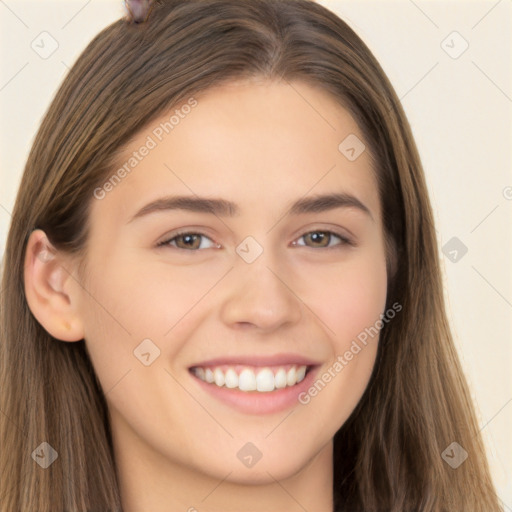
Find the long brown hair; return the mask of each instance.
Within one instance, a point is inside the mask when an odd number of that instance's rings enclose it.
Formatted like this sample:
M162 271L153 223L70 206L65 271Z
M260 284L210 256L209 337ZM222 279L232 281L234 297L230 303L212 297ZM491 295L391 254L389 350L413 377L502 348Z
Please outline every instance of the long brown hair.
M341 19L321 5L307 0L168 0L157 2L146 21L137 25L125 18L112 24L94 38L71 69L44 118L28 158L14 209L4 259L0 327L0 437L1 445L0 502L4 512L122 511L105 398L88 356L84 340L74 343L59 342L46 332L31 313L24 295L23 264L29 235L36 227L44 230L55 248L82 257L86 255L89 211L94 189L105 182L122 147L152 120L193 95L230 81L256 78L279 81L301 80L330 93L357 121L373 158L379 189L388 254L388 304L400 303L402 311L382 329L375 367L363 398L334 438L334 502L336 511L474 511L491 512L500 510L469 393L454 346L446 315L433 217L421 162L406 116L387 77L365 44ZM58 461L43 471L30 455L44 440L58 451ZM455 441L470 455L456 470L446 463L440 454Z

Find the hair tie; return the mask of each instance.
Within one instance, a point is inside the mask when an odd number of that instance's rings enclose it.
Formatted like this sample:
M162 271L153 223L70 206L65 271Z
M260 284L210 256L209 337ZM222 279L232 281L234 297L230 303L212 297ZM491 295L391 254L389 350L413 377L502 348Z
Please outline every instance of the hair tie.
M125 0L125 5L128 11L129 17L131 22L137 23L141 23L146 22L148 18L153 7L153 0Z

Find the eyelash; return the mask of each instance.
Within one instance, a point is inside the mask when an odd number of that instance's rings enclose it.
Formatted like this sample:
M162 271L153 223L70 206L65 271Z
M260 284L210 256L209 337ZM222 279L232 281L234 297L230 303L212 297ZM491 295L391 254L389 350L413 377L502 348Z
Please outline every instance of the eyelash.
M327 234L331 236L335 236L341 240L342 242L333 246L323 247L311 247L304 245L295 244L296 247L308 247L312 249L317 249L330 250L340 248L344 246L355 246L355 244L347 237L336 232L328 230L313 230L305 233L298 238L300 239L310 234L319 233ZM167 239L157 244L157 247L172 247L178 250L190 252L198 252L205 249L185 249L177 247L171 245L171 243L181 236L188 235L196 235L207 238L213 242L211 238L203 233L190 231L183 231L173 235L172 238Z

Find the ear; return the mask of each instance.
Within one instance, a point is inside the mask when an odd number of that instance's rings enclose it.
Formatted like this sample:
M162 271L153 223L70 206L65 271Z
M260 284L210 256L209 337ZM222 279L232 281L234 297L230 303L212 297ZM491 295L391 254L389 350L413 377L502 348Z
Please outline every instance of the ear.
M44 231L37 229L31 233L27 245L24 267L24 281L25 293L28 305L34 316L47 332L59 340L71 342L80 340L84 338L83 324L78 312L78 300L81 287L72 274L70 259L59 253L50 243Z

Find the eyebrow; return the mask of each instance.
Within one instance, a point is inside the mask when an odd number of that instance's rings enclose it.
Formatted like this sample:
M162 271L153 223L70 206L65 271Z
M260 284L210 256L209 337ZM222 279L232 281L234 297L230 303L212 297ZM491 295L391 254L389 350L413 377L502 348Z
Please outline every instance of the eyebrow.
M222 217L232 217L240 215L240 207L235 203L224 199L193 196L171 196L159 198L153 201L141 208L128 222L128 224L137 219L158 212L174 210L185 210L195 212L212 214ZM296 215L311 213L319 213L338 208L351 208L356 209L366 214L374 221L373 217L369 208L353 195L346 193L332 193L301 198L293 203L289 208L285 214Z

